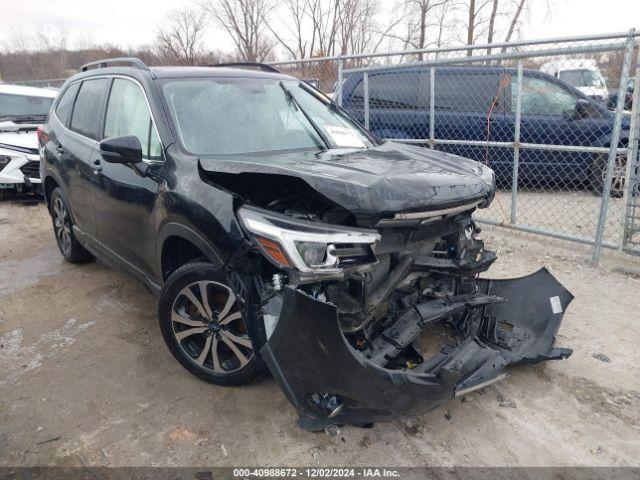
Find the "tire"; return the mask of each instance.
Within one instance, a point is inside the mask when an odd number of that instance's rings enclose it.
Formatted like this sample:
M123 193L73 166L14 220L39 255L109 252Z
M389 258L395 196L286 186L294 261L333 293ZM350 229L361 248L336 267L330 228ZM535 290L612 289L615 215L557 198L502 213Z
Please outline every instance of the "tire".
M603 154L595 157L590 168L590 187L597 195L602 196L605 184L606 169L609 155ZM613 174L610 196L618 198L623 196L625 185L625 181L627 157L625 153L617 156Z
M61 188L57 187L53 191L51 195L51 206L50 211L52 218L54 233L58 247L65 260L71 263L84 263L93 260L93 255L89 252L79 243L74 234L73 229L73 222L67 200Z
M161 330L164 340L172 354L184 368L197 377L207 382L227 386L245 385L259 379L267 369L259 355L260 348L266 341L264 330L258 321L259 309L255 300L256 294L251 282L234 273L228 275L206 262L197 261L184 265L171 274L161 292L158 315Z

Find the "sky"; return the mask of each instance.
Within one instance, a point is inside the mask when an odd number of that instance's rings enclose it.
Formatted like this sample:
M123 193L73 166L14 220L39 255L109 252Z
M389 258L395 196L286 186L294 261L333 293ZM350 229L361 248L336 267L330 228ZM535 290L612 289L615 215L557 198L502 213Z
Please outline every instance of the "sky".
M0 0L0 47L5 46L16 32L29 32L42 26L53 30L62 26L66 30L72 46L89 42L96 44L109 43L122 47L152 44L155 33L162 19L171 9L191 5L193 0ZM640 29L640 0L537 0L529 0L531 9L529 17L521 32L521 38L528 39L625 31L635 26ZM210 29L206 38L207 47L213 50L231 50L231 42L222 32ZM381 0L384 8L392 8L394 0ZM551 12L547 12L547 3L552 6Z

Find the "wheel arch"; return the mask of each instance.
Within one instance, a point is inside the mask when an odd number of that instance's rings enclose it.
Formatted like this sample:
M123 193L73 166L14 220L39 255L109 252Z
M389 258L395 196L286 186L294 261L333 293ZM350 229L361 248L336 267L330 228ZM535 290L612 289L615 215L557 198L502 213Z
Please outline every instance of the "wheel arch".
M224 263L218 251L206 240L204 236L192 228L181 224L172 222L165 225L162 229L158 238L158 248L157 252L158 266L158 270L160 278L164 283L171 273L185 264L198 258L203 258L210 262L214 267L221 269Z
M50 202L52 193L56 188L62 186L52 175L47 175L44 180L43 185L43 191L45 199L46 205L50 212L51 209Z

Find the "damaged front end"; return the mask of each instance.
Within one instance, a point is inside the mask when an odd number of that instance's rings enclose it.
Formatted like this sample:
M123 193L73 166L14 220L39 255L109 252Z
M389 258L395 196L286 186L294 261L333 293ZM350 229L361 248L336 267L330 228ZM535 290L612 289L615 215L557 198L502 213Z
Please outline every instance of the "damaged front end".
M271 266L262 275L262 315L268 340L260 353L300 417L300 425L307 430L321 430L330 424L366 425L403 416L423 414L449 399L505 378L504 368L509 364L567 358L572 350L552 346L564 312L573 297L545 268L527 277L504 280L479 279L496 259L495 253L485 248L471 215L479 203L475 202L378 219L370 228L327 224L305 214L243 206L237 213L244 228Z

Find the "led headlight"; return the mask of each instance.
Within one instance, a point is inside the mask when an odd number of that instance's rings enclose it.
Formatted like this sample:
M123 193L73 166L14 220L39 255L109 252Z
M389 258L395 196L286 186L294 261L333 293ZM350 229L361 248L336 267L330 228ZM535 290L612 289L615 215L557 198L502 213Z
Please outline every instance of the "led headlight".
M349 265L372 263L376 261L373 251L374 244L381 239L376 231L345 227L297 219L252 207L243 207L238 210L238 216L245 229L253 238L270 261L280 268L299 271L304 273L337 272Z

